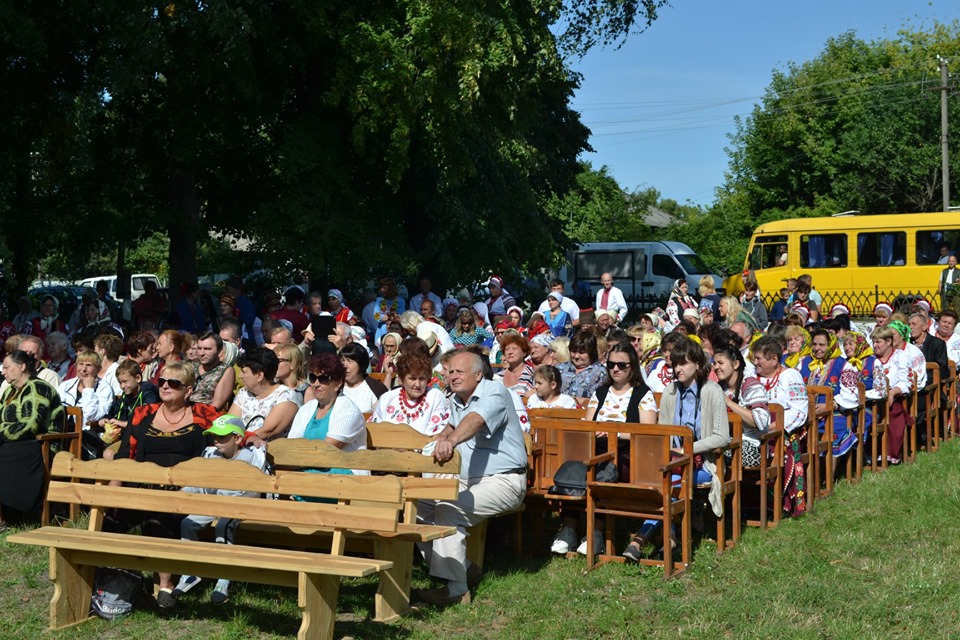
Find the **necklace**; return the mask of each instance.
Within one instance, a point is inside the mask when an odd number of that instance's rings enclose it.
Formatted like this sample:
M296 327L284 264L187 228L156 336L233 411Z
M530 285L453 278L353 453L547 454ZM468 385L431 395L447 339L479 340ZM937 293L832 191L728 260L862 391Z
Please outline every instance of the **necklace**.
M761 378L761 381L764 387L767 392L771 391L777 384L781 373L783 369L783 366L779 366L774 376L768 382Z
M401 387L399 396L400 400L399 411L405 418L405 422L410 423L418 419L425 414L426 406L426 392L416 400L411 402L407 397L405 389Z
M175 425L182 421L189 407L185 405L182 409L179 416L176 421L171 420L166 410L166 405L161 404L160 412L165 420L171 425Z

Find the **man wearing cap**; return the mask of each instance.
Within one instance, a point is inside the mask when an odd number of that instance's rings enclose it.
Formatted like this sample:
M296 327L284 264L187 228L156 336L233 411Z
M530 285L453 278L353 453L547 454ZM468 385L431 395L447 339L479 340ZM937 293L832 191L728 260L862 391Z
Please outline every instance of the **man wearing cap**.
M503 288L503 282L501 278L497 276L491 276L487 283L490 295L486 302L489 315L493 318L499 315L506 315L509 308L516 305L516 301L513 296Z
M257 316L256 310L252 301L243 294L243 280L237 276L233 276L226 281L224 292L235 300L236 307L239 319L246 329L248 336L253 337L257 335L255 331L254 322Z
M550 284L551 290L547 293L554 292L559 293L562 297L560 301L560 308L569 315L573 326L578 327L581 323L579 305L571 298L563 295L565 284L561 279L553 279ZM538 312L545 317L549 310L549 299L545 299L538 308Z
M337 322L344 322L353 325L357 324L357 320L355 315L345 304L345 300L342 292L338 289L333 288L329 290L327 294L328 304L330 310L330 314L334 316Z
M598 312L602 309L610 310L614 312L616 322L622 322L627 313L627 306L622 292L619 288L615 287L613 278L610 273L604 273L601 277L602 288L597 293L594 307Z
M446 379L453 395L449 398L450 422L437 438L432 455L440 462L450 461L455 449L461 455L460 490L457 500L419 502L418 517L422 522L457 527L454 534L420 546L432 577L447 581L444 587L417 592L417 599L432 604L443 605L470 602L470 589L480 578L479 568L469 564L466 555L466 529L486 519L514 510L522 503L526 490L527 458L521 424L509 390L501 384L483 378L483 360L476 353L460 351L451 356L447 362Z
M422 276L419 281L419 285L420 293L411 297L407 308L419 312L426 317L426 314L422 313L421 306L424 299L429 299L433 304L434 313L440 308L442 302L439 296L432 292L432 281L430 277Z
M242 447L245 434L244 422L238 417L230 414L225 414L215 419L205 433L212 436L214 444L206 448L202 454L203 458L214 459L241 460L264 473L266 465L266 449L262 447ZM215 543L233 544L235 530L240 521L236 519L219 518L203 515L189 515L181 521L181 539L196 541L200 539L200 532L216 520L215 533ZM158 602L164 608L171 608L176 602L176 598L195 587L202 580L196 576L184 575L172 593L165 596L166 606ZM183 492L259 498L260 492L206 488L184 487ZM219 579L210 597L212 604L221 604L228 599L230 580Z

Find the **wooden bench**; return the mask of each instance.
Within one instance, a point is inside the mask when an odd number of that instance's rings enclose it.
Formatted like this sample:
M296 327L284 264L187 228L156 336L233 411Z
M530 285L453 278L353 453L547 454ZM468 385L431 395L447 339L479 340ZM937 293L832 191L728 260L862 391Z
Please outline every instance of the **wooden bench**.
M421 499L455 500L459 492L458 478L421 477L425 474L459 474L460 453L442 465L433 458L414 451L389 449L345 452L323 441L300 439L277 439L267 446L277 477L309 469L344 468L369 471L379 474L392 474L400 484L404 515L394 532L347 530L345 552L370 553L376 558L390 561L393 566L381 572L375 603L374 619L378 621L393 621L409 609L415 543L431 541L454 534L455 527L418 524L416 520L416 502ZM333 531L322 528L291 527L264 522L245 522L237 531L237 541L314 547L327 545ZM411 430L407 425L391 425Z
M302 619L298 639L332 639L341 577L364 577L391 569L391 561L342 556L345 534L353 530L396 532L402 505L402 489L398 478L298 473L271 477L240 461L195 458L170 468L127 460L82 462L66 451L54 458L49 494L50 500L91 507L88 529L84 530L48 527L8 536L9 542L50 547L50 577L55 587L50 609L50 628L61 629L88 619L95 567L108 566L297 587ZM328 528L333 532L330 554L158 538L102 531L104 508L133 509L181 515L197 514L264 522L291 527ZM333 504L287 500L274 500L182 492L168 489L185 486L240 490L331 499ZM144 484L154 488L107 485L110 480ZM94 481L91 485L71 480Z
M427 478L417 477L426 471L399 466L390 472L408 476L404 480L406 505L404 521L408 523L416 523L416 504L420 499L439 500L456 500L459 492L459 453L455 458L442 466L442 470L435 467L431 473L453 474L453 478ZM367 445L369 449L388 449L404 451L420 451L436 438L422 434L408 425L384 422L385 423L367 423ZM482 569L484 562L484 555L488 518L467 529L467 560L472 564ZM500 515L506 516L511 514L515 516L515 550L518 557L521 553L520 545L522 533L520 516L526 507L522 503L517 510ZM525 438L529 456L530 450L530 438Z
M808 412L806 450L803 455L806 463L807 498L807 511L812 510L816 501L831 494L833 490L834 470L833 444L834 438L834 395L832 387L821 385L811 385L807 387L808 399ZM822 395L827 412L824 418L824 431L820 434L819 419L816 414L817 401ZM821 458L824 464L821 468Z
M734 546L739 540L741 532L741 497L740 488L742 480L742 419L738 414L728 413L728 418L731 440L727 445L713 450L716 460L716 472L721 481L721 499L723 503L723 513L716 521L716 541L718 554ZM695 486L695 491L708 493L712 488L711 482ZM731 539L727 539L727 521L731 521ZM708 503L706 508L708 514L713 515ZM728 507L727 500L728 496L730 498ZM726 459L729 452L730 460Z

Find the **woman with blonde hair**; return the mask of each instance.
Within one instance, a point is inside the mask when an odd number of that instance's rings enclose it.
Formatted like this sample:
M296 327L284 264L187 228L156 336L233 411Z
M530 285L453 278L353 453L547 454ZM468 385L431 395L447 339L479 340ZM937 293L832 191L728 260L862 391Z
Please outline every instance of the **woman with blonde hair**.
M304 355L297 345L290 343L278 345L274 350L279 362L275 379L277 383L291 388L300 397L301 405L312 398L304 396L310 388L307 376Z
M750 313L743 309L738 299L733 296L726 296L720 299L719 308L723 328L730 328L735 322L744 322L750 327L751 331L757 331L759 328L757 322Z
M782 363L786 367L799 370L800 364L802 360L811 354L812 339L809 332L804 327L793 325L789 325L786 329L785 333L786 347L786 353L783 357Z

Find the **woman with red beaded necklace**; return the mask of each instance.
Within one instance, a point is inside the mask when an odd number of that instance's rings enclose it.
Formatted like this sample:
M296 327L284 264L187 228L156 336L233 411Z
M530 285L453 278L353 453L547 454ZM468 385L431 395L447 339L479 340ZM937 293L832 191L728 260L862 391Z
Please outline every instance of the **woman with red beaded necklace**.
M127 458L142 462L152 462L163 467L171 467L181 462L201 455L208 443L205 431L219 414L212 405L188 402L195 383L195 375L192 367L179 363L170 363L159 372L158 385L161 403L144 405L135 410L130 427L125 430L120 448L115 455L116 459ZM116 518L109 520L105 528L112 531L126 531L139 524L144 535L167 538L179 538L181 517L175 514L149 513L137 511L121 511ZM172 607L175 602L171 594L174 584L169 573L160 573L158 604L163 608Z
M411 353L397 359L397 370L401 386L382 395L377 404L369 421L373 423L380 422L389 422L407 424L425 435L433 435L442 431L447 424L450 415L443 392L429 386L433 375L431 359L419 353Z
M803 515L806 504L804 469L800 461L801 447L806 435L805 427L809 406L808 397L802 376L796 369L785 367L780 363L783 346L778 339L770 336L763 336L756 341L751 348L757 375L765 390L768 402L781 404L784 409L785 455L784 500L784 510L795 516Z

